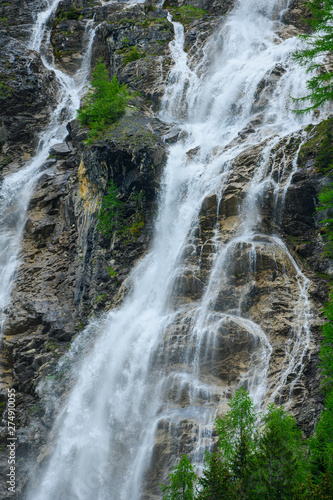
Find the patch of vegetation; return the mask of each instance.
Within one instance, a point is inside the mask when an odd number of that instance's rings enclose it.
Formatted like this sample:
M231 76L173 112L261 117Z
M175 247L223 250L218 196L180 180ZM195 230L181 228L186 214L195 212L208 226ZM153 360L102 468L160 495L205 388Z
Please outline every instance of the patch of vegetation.
M186 26L190 24L195 20L200 19L207 14L206 10L200 8L194 7L191 5L183 5L176 8L169 6L165 3L165 7L172 13L174 21L178 22Z
M143 214L143 210L145 197L143 192L137 193L133 193L127 203L118 198L121 194L111 178L107 193L102 200L100 211L97 217L99 221L97 227L100 232L106 236L110 236L116 234L122 239L124 243L135 240L139 237L141 231L145 224L145 219ZM110 277L115 277L117 274L112 267L108 267L108 273Z
M100 60L97 64L93 73L90 89L84 99L84 107L78 111L78 118L81 125L87 125L90 129L89 137L87 142L92 143L99 133L107 129L109 125L113 124L118 118L124 114L130 96L126 85L121 85L115 76L109 82L108 72L104 63Z
M135 121L140 118L134 112L127 115L120 121L111 126L105 136L105 138L109 138L116 142L121 147L125 147L133 151L143 147L153 148L157 142L157 137L151 132L144 127L140 125L139 121ZM153 164L151 168L154 168Z
M307 158L314 158L317 170L325 174L332 172L333 166L333 118L329 118L313 128L312 131L312 138L301 147L298 157L299 164L304 164Z
M283 408L270 403L265 414L258 413L248 393L241 387L230 401L230 411L225 415L216 419L216 429L218 437L218 449L212 453L207 452L204 471L200 479L194 472L194 468L187 456L183 456L169 477L169 485L161 485L164 500L184 499L189 500L310 500L317 499L328 500L333 498L332 454L332 415L326 414L331 421L327 421L325 427L329 434L323 435L322 448L317 448L319 460L326 457L327 461L320 461L321 471L317 465L315 452L318 436L310 441L310 461L308 443L304 440L293 416L287 414ZM333 359L332 350L329 357ZM262 422L258 427L257 421Z
M333 0L306 0L305 5L312 15L306 21L312 30L312 34L299 35L307 44L307 48L299 50L294 53L294 58L302 65L307 66L307 71L315 75L310 77L307 83L308 94L300 98L293 98L294 102L302 103L307 101L311 104L302 109L295 110L295 114L302 114L310 112L318 107L325 102L333 100L333 71L326 65L322 61L322 56L332 55L333 49Z
M55 28L62 20L78 20L82 14L81 10L75 8L75 7L71 6L68 10L57 10L56 15L56 17L53 23L53 27Z
M3 81L0 81L0 98L8 98L11 96L13 91L10 86Z
M60 59L65 56L68 55L70 55L76 52L77 51L71 50L61 50L56 47L54 49L54 56L56 60Z
M111 266L107 267L108 275L111 277L115 277L117 276L117 272L111 267L109 267Z
M124 46L125 47L129 47L131 42L129 38L127 36L123 38L122 42Z
M107 295L108 294L104 293L96 297L95 303L98 304L102 302L106 299Z
M128 24L131 26L140 26L146 28L155 26L160 25L162 29L171 30L172 24L166 19L162 17L150 17L145 19L139 18L122 18L118 20L108 20L107 23L112 24L119 26L119 25Z
M83 329L84 327L84 323L81 321L80 321L76 323L75 322L74 327L75 331L77 332Z
M48 339L45 345L45 349L48 351L52 351L55 354L57 354L57 350L59 347L60 346L53 341L54 340Z
M113 179L111 179L108 188L107 194L103 197L99 214L98 215L98 225L97 227L100 232L106 236L109 236L113 234L113 232L118 232L123 229L124 219L124 213L125 211L124 202L119 199L119 191L115 185Z
M31 413L29 414L34 414L39 412L41 409L42 408L38 405L33 406L35 407L30 408L29 412Z
M123 64L124 65L142 58L144 58L146 57L146 53L147 52L143 51L142 52L137 49L137 47L133 47L129 53L124 57Z

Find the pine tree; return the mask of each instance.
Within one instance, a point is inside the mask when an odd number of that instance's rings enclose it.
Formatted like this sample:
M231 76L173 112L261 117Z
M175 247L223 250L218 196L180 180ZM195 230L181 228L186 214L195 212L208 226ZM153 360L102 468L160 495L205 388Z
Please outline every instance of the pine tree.
M223 460L220 452L215 452L211 453L206 453L206 457L205 466L202 477L199 478L199 484L202 488L198 496L198 500L228 500L237 499L237 493L238 485L235 481L230 471Z
M333 71L323 64L323 57L333 53L333 26L332 22L333 16L333 0L307 0L306 5L311 13L311 18L307 21L314 32L313 34L300 35L307 44L307 48L297 51L294 55L295 59L301 64L307 66L307 71L311 72L315 71L315 75L310 78L306 84L310 94L293 100L302 102L309 100L312 104L301 110L294 111L297 113L306 113L318 107L324 102L333 100Z
M234 395L229 404L231 409L225 416L216 418L216 427L219 438L218 445L223 459L234 475L238 479L245 479L248 475L250 464L250 459L256 447L257 433L256 421L257 417L254 404L245 389L241 388Z
M322 413L316 427L314 436L310 440L311 462L313 482L318 485L325 482L325 490L327 490L333 499L333 294L331 294L329 302L324 309L327 320L323 327L323 339L321 345L320 357L321 361L321 369L323 377L323 381L322 385L326 395L325 402L325 408Z
M191 463L187 455L181 457L178 465L173 468L173 472L169 476L169 485L160 484L163 494L163 500L194 500L196 495L195 490L195 485L197 480L197 476Z
M255 476L253 481L254 485L255 498L265 500L281 500L293 498L296 485L306 481L307 474L306 451L302 438L302 433L297 427L295 419L291 415L287 415L284 409L271 404L269 405L267 413L263 416L263 424L262 429L254 459L254 472Z

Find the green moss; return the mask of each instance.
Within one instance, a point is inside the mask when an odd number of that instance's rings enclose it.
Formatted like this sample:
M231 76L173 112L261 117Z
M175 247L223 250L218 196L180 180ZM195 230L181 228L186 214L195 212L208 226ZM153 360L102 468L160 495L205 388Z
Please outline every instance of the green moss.
M160 25L161 29L166 30L171 30L172 24L166 19L162 17L151 17L147 18L126 18L110 20L107 21L108 24L113 24L117 26L121 25L140 26L144 28L148 28Z
M145 51L141 52L136 48L138 47L133 47L131 51L124 57L123 64L124 65L129 64L127 63L132 62L142 58L146 57L146 53Z
M107 270L110 277L115 277L117 276L117 272L111 267L107 267Z
M127 47L130 45L130 39L128 37L124 37L122 41L122 42L126 48Z
M7 98L11 96L13 91L11 87L6 83L4 81L0 81L0 98Z
M30 408L29 412L31 413L29 414L34 414L39 412L41 409L42 408L38 405L33 406L35 407ZM51 376L47 377L50 378L51 378Z
M55 28L62 20L77 20L82 17L82 13L81 10L77 9L72 6L71 6L69 10L57 10L56 13L56 17L53 23L53 27Z
M322 173L327 174L331 172L333 168L333 118L329 118L318 125L312 128L312 138L301 147L298 157L298 162L300 166L304 166L309 159L314 159L317 170Z
M57 352L58 347L59 349L59 345L54 342L54 341L50 339L46 342L45 347L45 349L48 351L52 351L55 355Z
M104 293L96 297L95 303L98 304L102 302L106 299L107 295L108 294Z
M181 7L175 8L170 7L169 9L173 16L174 20L181 23L186 26L186 25L190 24L195 20L200 19L207 14L207 11L203 9L194 7L190 5L182 5Z
M325 281L326 281L329 286L332 287L333 283L333 276L331 275L326 274L317 272L319 273L316 273L316 276Z

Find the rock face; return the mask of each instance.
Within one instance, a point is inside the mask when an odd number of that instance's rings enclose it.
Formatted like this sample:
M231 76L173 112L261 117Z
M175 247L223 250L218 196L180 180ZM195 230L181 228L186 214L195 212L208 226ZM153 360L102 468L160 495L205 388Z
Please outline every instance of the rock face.
M31 473L29 457L42 463L49 451L45 443L54 418L37 389L38 384L54 380L57 362L89 320L120 304L127 290L126 279L135 262L145 254L151 240L161 175L166 160L168 144L182 139L179 131L155 118L153 112L160 104L171 63L169 44L175 34L166 11L154 4L133 6L123 12L120 1L106 5L88 0L63 0L53 15L50 45L44 44L43 53L71 76L80 66L88 28L92 23L99 24L93 45L93 64L101 57L107 64L110 73L139 95L133 96L126 114L94 144L84 144L88 134L75 120L69 123L67 141L53 146L29 206L22 244L21 259L4 330L2 372L2 387L13 386L17 392L18 456L24 460L17 471L17 498L23 498L25 485ZM224 321L217 327L217 341L202 362L201 371L217 380L215 404L222 388L231 391L242 379L260 344L260 332L248 333L248 328L227 316L227 311L239 307L250 322L258 323L268 336L272 351L268 372L268 396L283 404L293 392L289 408L295 415L305 434L310 435L321 406L318 365L318 347L321 305L327 300L328 286L324 274L331 275L330 261L319 256L324 248L314 207L324 177L316 170L312 156L300 154L298 168L290 180L293 161L301 139L296 135L284 140L276 147L272 178L276 182L283 157L285 195L276 200L273 183L261 196L261 231L267 234L282 233L283 246L272 237L230 248L227 274L214 297L212 323L225 314ZM19 42L31 32L32 14L45 6L42 1L15 2L0 6L3 28L0 34L0 161L6 174L19 167L31 156L37 145L37 134L45 126L56 103L55 74L45 68L39 55ZM176 340L184 334L192 305L203 296L208 283L214 244L227 245L240 227L239 210L245 201L253 171L258 167L265 143L247 150L235 160L234 174L229 179L221 200L215 195L206 198L202 205L198 223L183 257L183 270L174 284L173 303L183 306L184 314L171 325L167 342L174 346L170 364L184 363ZM281 373L288 354L285 339L290 334L291 320L287 312L294 303L296 315L305 312L297 309L300 292L298 272L300 268L309 280L309 294L312 302L311 337L306 348L302 377L288 373L283 391L276 384L276 374ZM203 44L233 5L232 1L194 0L186 3L204 11L193 17L182 18L183 0L168 0L169 11L185 25L185 46L193 64L201 57ZM152 458L154 466L147 475L147 498L158 498L156 486L174 455L190 450L194 425L189 418L170 431L168 422L161 421ZM126 230L106 237L97 228L100 204L111 180L116 184L119 199L124 205ZM239 141L244 140L262 120L261 111L283 69L278 67L259 87L253 107L257 119L240 134ZM295 0L284 15L286 26L280 38L292 36L301 26L302 5ZM185 406L188 396L185 391L180 397L176 386L170 388L169 398L177 405ZM60 400L67 389L57 378L56 398ZM201 152L196 148L187 153L189 163ZM4 478L1 485L0 498L8 498ZM5 471L7 454L1 450L0 462ZM6 432L3 428L1 438L5 444ZM219 234L218 243L214 240L217 227ZM255 246L256 260L251 262Z
M22 159L22 154L25 160L35 151L38 143L38 134L48 123L52 110L56 104L57 93L54 72L47 70L43 64L39 55L33 51L29 51L23 43L0 32L0 166L4 166L14 160Z

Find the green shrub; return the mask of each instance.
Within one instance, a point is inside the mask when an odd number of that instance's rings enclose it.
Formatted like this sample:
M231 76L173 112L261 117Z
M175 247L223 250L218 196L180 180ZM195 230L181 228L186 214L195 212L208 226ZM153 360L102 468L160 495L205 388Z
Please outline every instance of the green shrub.
M125 56L123 61L123 65L125 65L136 60L146 57L146 53L144 51L140 53L136 47L132 47L134 48Z
M170 9L174 17L174 20L181 23L185 25L189 24L195 20L202 18L205 14L206 16L207 11L203 9L194 7L190 5L182 5L181 7Z
M124 202L118 199L119 191L116 187L112 179L109 184L109 185L107 194L103 198L100 210L98 217L99 222L97 227L99 231L103 233L104 235L109 236L115 231L119 231L122 227L124 222L124 209L125 211Z
M111 267L107 267L107 271L109 276L111 277L115 277L117 276L117 272Z
M81 15L81 11L72 6L67 11L65 10L58 10L56 13L56 17L53 23L53 27L55 28L61 21L65 19L72 20L78 20Z
M105 64L101 61L96 65L91 82L91 87L84 99L84 107L78 111L78 118L81 125L89 125L90 131L88 142L92 142L95 137L102 131L117 120L120 116L124 114L126 106L130 96L126 85L121 85L115 75L110 82Z

